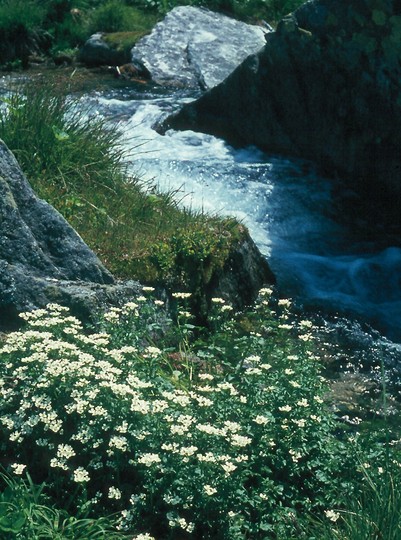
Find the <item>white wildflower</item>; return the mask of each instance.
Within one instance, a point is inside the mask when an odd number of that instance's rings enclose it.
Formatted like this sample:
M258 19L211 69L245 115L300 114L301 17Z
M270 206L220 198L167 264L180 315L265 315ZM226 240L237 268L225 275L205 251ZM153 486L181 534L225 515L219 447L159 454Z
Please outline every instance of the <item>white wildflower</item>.
M242 447L249 445L252 441L253 440L249 437L243 436L237 434L233 434L231 437L231 443L233 446L237 446Z
M172 296L177 299L185 299L190 297L191 295L191 293L181 292L174 292L176 293L172 293Z
M326 516L330 521L335 522L337 521L340 516L340 514L339 513L332 510L326 510L325 513Z
M214 376L210 374L206 373L200 373L198 376L200 380L213 380L214 378Z
M26 465L17 463L15 463L11 465L11 466L13 470L14 474L18 475L22 475L24 470L26 467Z
M304 398L303 398L297 402L297 405L303 407L308 407L309 405L308 401Z
M234 471L237 467L236 465L235 465L231 462L227 461L226 463L221 464L221 465L223 469L227 475Z
M120 490L117 488L113 486L112 485L109 489L108 494L108 498L117 500L121 499L122 494Z
M206 494L206 495L211 496L217 493L217 489L209 485L205 485L203 489Z
M268 423L269 421L269 419L265 416L261 415L257 415L254 419L254 422L260 425L264 425Z
M58 447L57 452L57 456L58 458L67 460L68 459L75 456L76 454L74 450L70 445L64 444L60 444Z
M81 483L88 482L90 479L89 473L83 468L82 467L78 467L74 472L73 476L73 480L77 483Z
M279 407L279 411L284 412L290 412L292 409L293 408L289 405L286 405Z
M148 467L156 463L160 463L162 461L161 460L158 454L154 453L145 453L138 459L138 463L142 464Z

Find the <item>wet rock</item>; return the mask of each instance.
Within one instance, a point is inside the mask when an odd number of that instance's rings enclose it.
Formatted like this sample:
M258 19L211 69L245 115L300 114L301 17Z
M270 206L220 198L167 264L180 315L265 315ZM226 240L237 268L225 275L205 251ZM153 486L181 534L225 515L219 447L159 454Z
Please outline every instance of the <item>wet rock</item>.
M399 135L401 129L401 3L388 0L311 0L281 21L276 31L267 35L267 43L261 51L247 58L225 81L193 103L186 105L176 116L168 118L161 129L191 129L222 136L233 144L254 144L267 151L310 159L319 164L325 173L332 176L338 174L350 180L362 194L373 192L382 199L401 200L401 139Z
M163 21L157 24L151 34L142 38L132 50L132 59L143 63L151 74L153 80L159 84L207 89L213 87L227 77L248 55L257 51L264 45L266 30L259 26L253 26L204 9L187 6L174 8Z
M111 69L115 77L126 80L133 80L139 82L145 82L150 79L150 75L147 69L142 65L141 66L138 62L135 66L133 63L130 63L119 66L111 67Z

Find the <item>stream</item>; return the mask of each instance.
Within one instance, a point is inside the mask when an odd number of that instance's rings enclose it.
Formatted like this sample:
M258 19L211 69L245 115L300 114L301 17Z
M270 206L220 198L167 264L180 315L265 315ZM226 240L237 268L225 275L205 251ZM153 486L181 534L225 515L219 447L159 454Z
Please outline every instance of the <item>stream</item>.
M303 309L317 310L354 317L371 325L396 343L401 342L401 249L390 236L386 237L379 225L372 231L372 219L360 217L352 220L346 219L344 211L357 196L348 188L336 189L333 182L319 176L311 163L267 154L253 147L235 149L216 137L191 131L177 132L170 130L163 137L152 128L156 123L197 96L184 91L174 91L137 84L127 88L94 93L84 98L100 114L120 123L129 155L129 165L132 171L146 182L163 191L173 191L180 203L193 209L215 214L234 216L245 224L276 275L280 295L292 297Z

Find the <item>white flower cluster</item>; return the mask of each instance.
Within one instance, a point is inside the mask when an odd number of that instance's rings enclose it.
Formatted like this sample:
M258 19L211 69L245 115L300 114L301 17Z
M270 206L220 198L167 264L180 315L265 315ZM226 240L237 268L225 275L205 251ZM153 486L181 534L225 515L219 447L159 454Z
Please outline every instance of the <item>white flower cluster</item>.
M104 493L96 495L92 502L115 505L131 498L132 509L125 514L127 522L145 501L149 488L140 488L132 495L124 483L119 484L120 472L132 468L133 477L142 477L151 484L169 479L162 495L170 520L170 527L181 529L173 534L193 533L195 526L190 517L193 504L213 504L228 493L233 500L244 488L244 476L254 473L252 467L274 455L285 454L287 467L300 468L307 457L305 434L311 426L323 425L321 409L322 398L308 389L299 374L303 364L297 354L283 353L283 366L278 370L274 355L266 354L264 338L257 331L237 354L235 366L243 359L243 368L224 373L212 352L195 357L207 358L205 372L194 372L188 383L174 380L170 373L163 375L163 360L168 358L162 349L141 338L134 340L131 326L123 337L125 332L91 334L84 332L79 322L54 305L50 310L40 310L24 315L29 330L11 334L0 350L5 359L0 365L0 424L8 436L14 455L11 469L15 475L22 475L26 469L23 445L34 443L30 449L48 461L49 475L59 476L68 486L83 489L89 483L88 490L100 482L106 487ZM112 309L106 314L102 328L110 328L116 322L119 326L132 315L131 324L141 323L139 315L148 301L137 298L135 303ZM242 513L239 503L228 516L233 520ZM149 533L136 535L135 540L151 540ZM190 293L175 293L175 299L187 299ZM226 306L224 300L215 297L212 302L218 306ZM261 485L258 503L266 498ZM272 291L266 289L260 296L269 297ZM289 308L287 302L279 301L280 307ZM258 347L250 347L252 340L258 343ZM151 288L143 288L144 292L152 292Z

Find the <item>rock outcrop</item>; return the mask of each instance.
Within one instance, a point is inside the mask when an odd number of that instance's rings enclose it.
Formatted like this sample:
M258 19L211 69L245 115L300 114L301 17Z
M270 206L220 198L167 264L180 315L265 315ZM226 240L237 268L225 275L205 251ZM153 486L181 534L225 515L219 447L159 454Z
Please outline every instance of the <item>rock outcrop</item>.
M193 103L187 105L176 115L167 119L162 128L189 129L220 135L235 144L254 144L270 152L311 159L321 166L325 173L332 176L336 173L350 180L362 192L378 191L401 200L401 2L397 0L311 0L280 22L275 32L266 35L266 46L258 53L249 57L221 84Z
M116 285L113 277L79 236L55 209L35 195L14 157L5 145L0 140L0 328L12 323L19 312L41 307L50 302L59 302L72 307L75 311L85 315L92 313L104 303L116 301L122 294L122 285ZM135 288L132 282L127 289L128 294Z
M266 260L262 255L246 229L242 227L242 236L239 242L233 246L222 269L215 271L206 287L206 294L209 301L215 296L221 296L229 301L235 309L241 309L255 301L260 289L264 286L275 284L276 280Z
M141 38L132 50L132 61L143 63L150 73L153 80L157 83L165 85L199 88L203 90L213 87L224 79L249 55L259 50L265 43L265 31L262 27L249 25L220 14L209 11L205 9L188 6L180 6L168 13L164 20L157 24L150 35Z

